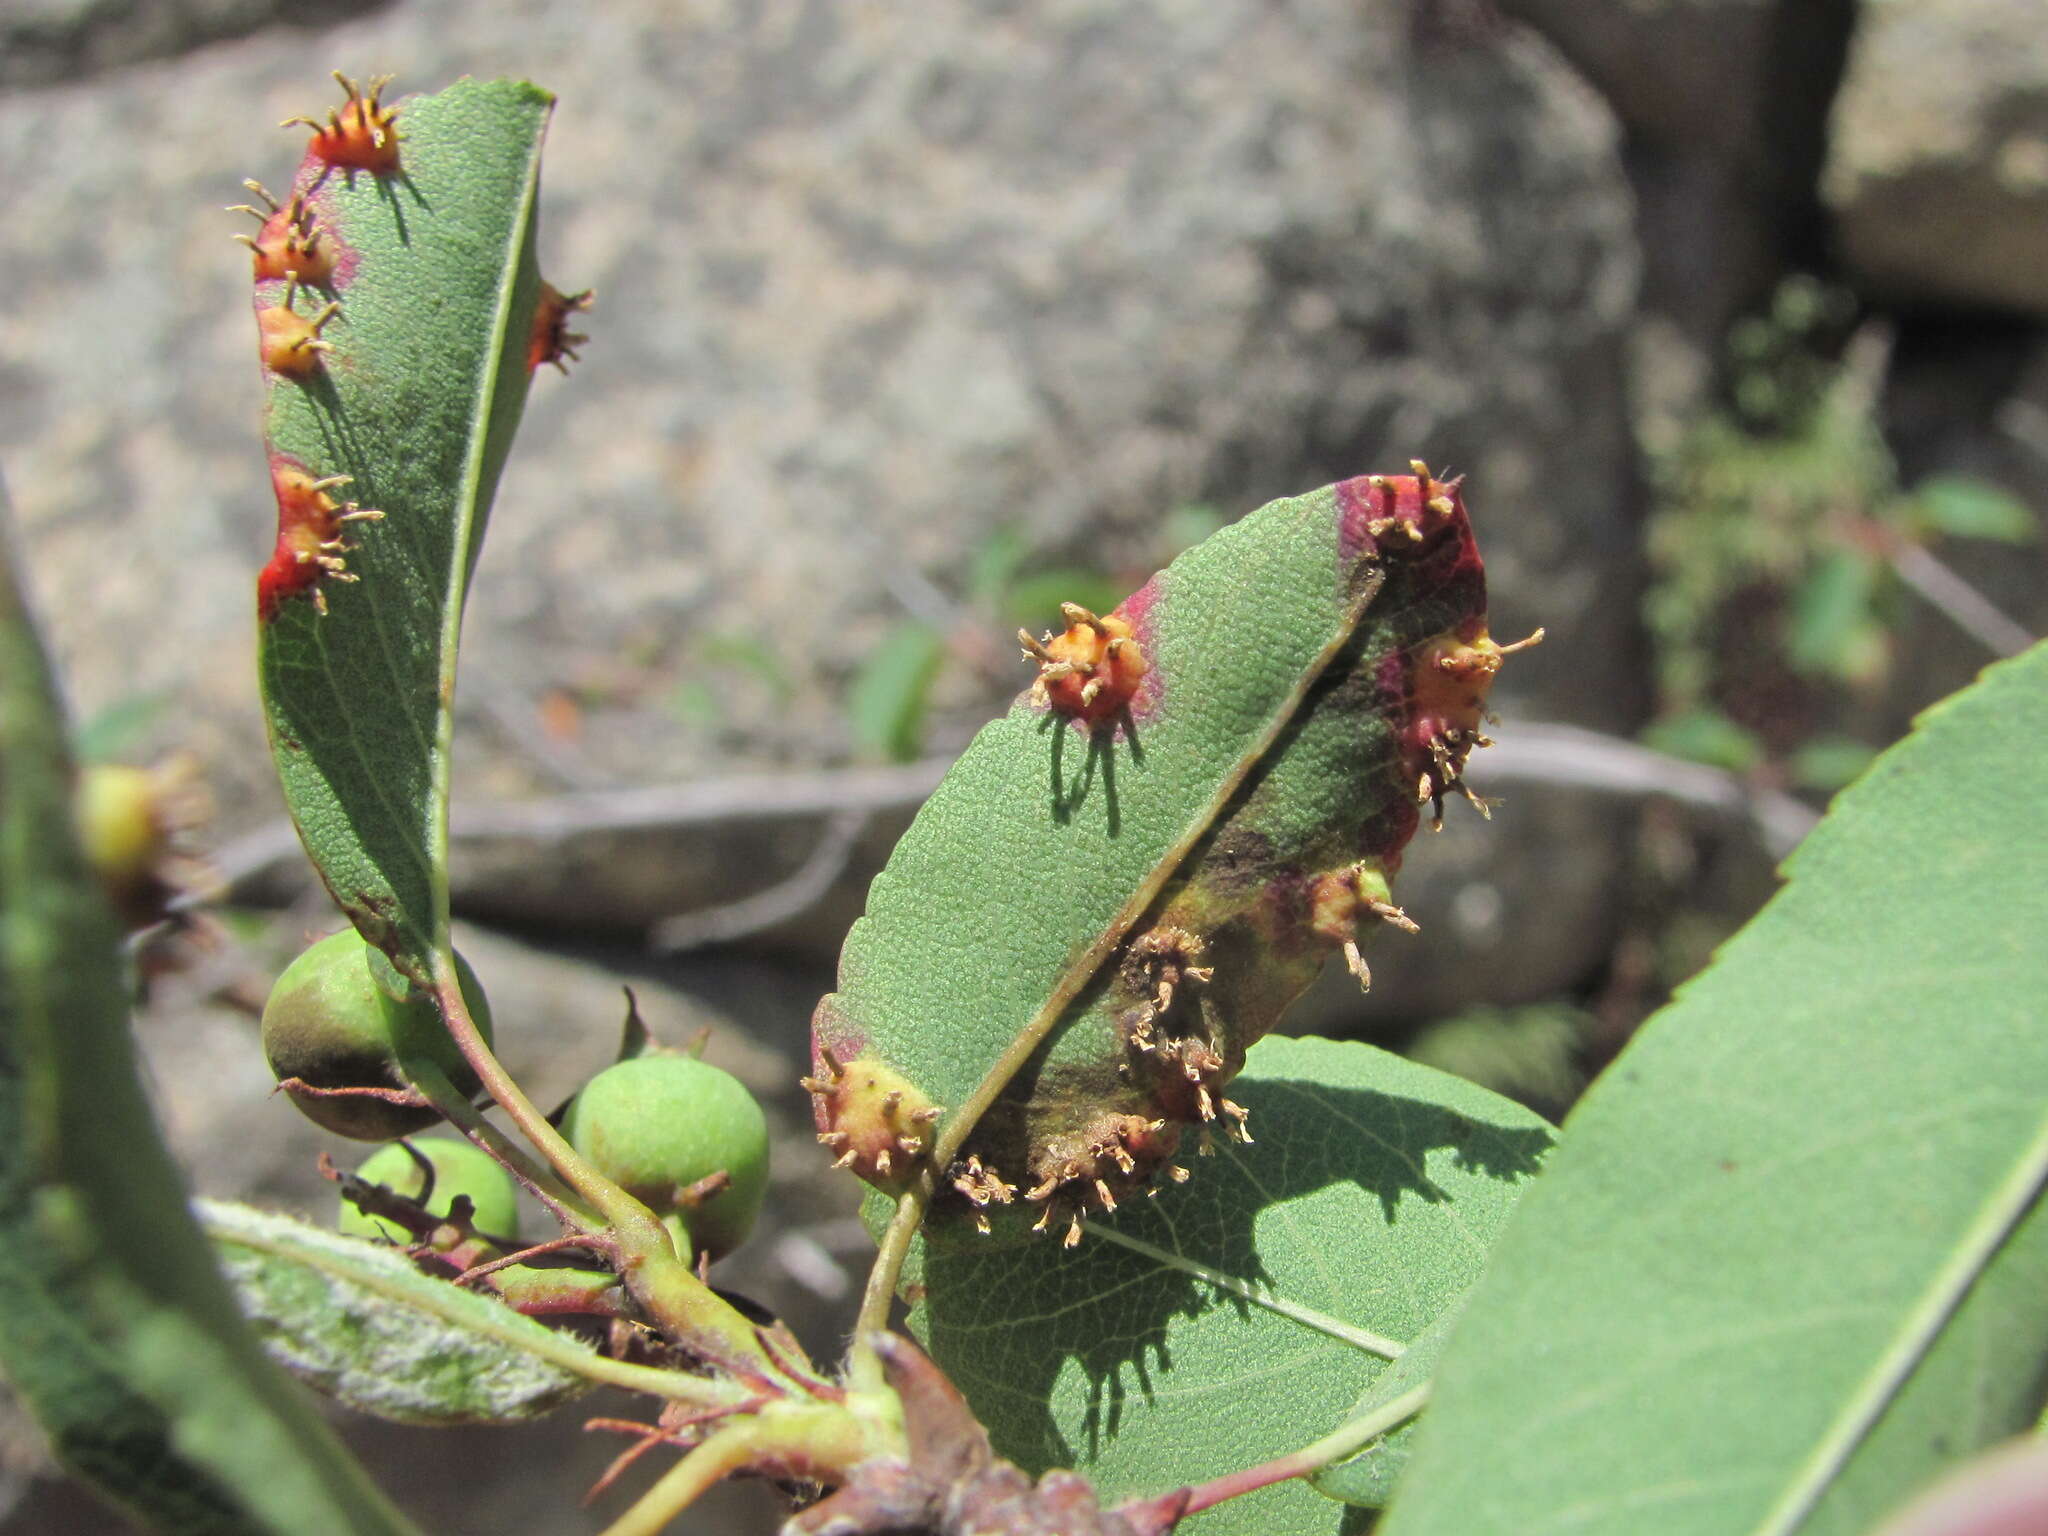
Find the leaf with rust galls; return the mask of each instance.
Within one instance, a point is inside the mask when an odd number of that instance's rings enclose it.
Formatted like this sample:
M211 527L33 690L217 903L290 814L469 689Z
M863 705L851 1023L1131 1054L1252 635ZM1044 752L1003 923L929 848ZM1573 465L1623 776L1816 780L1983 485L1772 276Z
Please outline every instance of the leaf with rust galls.
M1459 487L1414 464L1410 475L1365 476L1265 507L1189 551L1106 616L1065 604L1063 631L1021 636L1039 680L976 739L902 840L845 945L838 986L814 1015L814 1095L821 1139L843 1150L878 1116L860 1082L882 1082L930 1121L901 1136L885 1167L857 1157L850 1164L886 1192L928 1179L936 1192L928 1224L1055 1231L1076 1242L1084 1218L1186 1170L1175 1158L1221 1134L1247 1136L1247 1116L1225 1091L1254 1044L1336 950L1365 983L1361 927L1410 927L1389 886L1426 806L1439 821L1446 795L1465 794L1464 762L1483 737L1486 692L1507 653L1486 631L1484 574Z
M265 431L276 501L277 541L258 581L259 665L267 724L288 807L325 882L359 929L417 979L446 948L445 820L456 656L461 616L493 492L528 390L527 350L543 288L533 253L540 147L553 98L526 82L465 80L397 108L382 103L380 82L343 84L349 98L315 129L298 171L282 194L255 193L271 210L254 240L254 304L266 388Z

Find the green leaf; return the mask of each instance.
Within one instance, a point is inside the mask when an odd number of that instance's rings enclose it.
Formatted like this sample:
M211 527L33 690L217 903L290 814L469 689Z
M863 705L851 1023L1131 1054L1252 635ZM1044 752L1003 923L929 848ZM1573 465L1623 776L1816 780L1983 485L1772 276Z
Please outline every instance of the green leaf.
M1480 1088L1362 1044L1270 1037L1254 1048L1233 1090L1271 1132L1250 1144L1222 1143L1188 1183L1094 1221L1075 1250L1050 1238L1019 1245L941 1246L920 1251L912 1279L925 1288L910 1321L990 1430L998 1450L1034 1471L1059 1464L1084 1470L1112 1500L1198 1482L1298 1449L1337 1427L1389 1372L1372 1341L1418 1339L1473 1281L1517 1194L1552 1140L1537 1116ZM1348 1517L1340 1506L1296 1483L1225 1503L1181 1528L1195 1536L1332 1536ZM1112 1234L1151 1245L1156 1255L1121 1247ZM1182 1263L1214 1272L1229 1288L1190 1272Z
M1005 594L1030 554L1029 547L1021 531L1012 524L992 529L972 554L967 579L968 600L980 609L994 609L1002 602Z
M1738 772L1748 771L1762 759L1763 749L1755 735L1715 709L1702 708L1654 722L1641 732L1644 744L1678 757Z
M594 1353L579 1341L547 1329L493 1298L420 1273L400 1250L236 1204L205 1201L197 1209L242 1304L273 1360L348 1407L394 1421L435 1425L514 1422L539 1416L588 1391L594 1383L572 1366Z
M814 1016L828 1137L844 1129L858 1169L889 1116L938 1109L938 1126L888 1143L940 1161L941 1218L969 1216L958 1153L1040 1202L1057 1184L1062 1218L1100 1202L1101 1183L1134 1191L1182 1133L1231 1110L1218 1094L1256 1041L1372 908L1414 830L1419 775L1451 776L1429 744L1479 725L1485 686L1503 653L1484 636L1484 573L1456 487L1376 475L1266 506L1182 556L1117 610L1149 665L1127 712L1088 726L1029 691L977 737L899 843L843 950L838 988ZM1178 991L1157 1002L1162 978L1186 972ZM895 1150L880 1182L904 1177ZM863 1063L842 1079L830 1061Z
M1576 1060L1582 1041L1592 1036L1593 1019L1581 1010L1566 1004L1535 1004L1513 1009L1476 1008L1436 1022L1419 1032L1405 1052L1413 1060L1469 1080L1520 1101L1562 1107L1573 1099L1583 1082Z
M0 1292L0 1362L64 1462L159 1531L215 1536L319 1530L363 1536L409 1531L294 1386L267 1363L240 1318L185 1207L184 1190L157 1136L132 1057L118 931L76 843L62 719L10 565L6 526L0 522Z
M1073 602L1100 613L1113 608L1121 594L1116 584L1101 572L1075 568L1038 571L1015 580L1002 596L1001 615L1004 624L1030 629L1036 635L1049 625L1059 629L1060 604Z
M1861 550L1839 549L1824 553L1794 593L1787 642L1789 658L1797 671L1845 677L1855 676L1862 648L1858 642L1872 624L1872 604L1878 570L1876 559Z
M895 761L908 761L920 753L930 689L945 658L945 641L938 631L923 623L907 622L896 627L868 657L855 676L848 698L848 711L856 740L871 754Z
M1845 793L1789 862L1789 885L1637 1037L1568 1119L1562 1145L1523 1202L1453 1336L1387 1536L1526 1536L1569 1529L1576 1536L1826 1536L1858 1532L1953 1460L2036 1422L2048 1349L2048 1220L2031 1212L2048 1173L2047 929L2048 646L2038 646L1932 710ZM1980 797L1987 761L2009 791Z
M1804 744L1793 755L1789 765L1793 780L1800 788L1825 793L1834 793L1853 781L1878 756L1878 749L1851 737L1832 734Z
M402 105L398 121L404 173L391 179L329 173L314 198L321 225L346 253L336 285L339 316L323 333L334 349L308 383L272 377L266 427L274 468L293 463L315 477L353 476L336 494L386 516L347 528L349 581L326 579L317 588L331 611L319 613L309 591L282 597L260 627L260 671L271 742L289 807L308 851L338 902L367 937L420 977L447 941L446 808L457 641L467 587L493 492L525 400L528 340L540 288L531 247L540 145L552 98L532 84L465 80ZM257 303L277 303L280 285L264 284ZM307 188L319 167L308 161L297 186Z
M2039 518L2026 503L1992 482L1966 475L1936 475L1920 482L1908 500L1917 521L1934 531L1949 536L2017 543L2031 542L2039 536Z
M78 726L74 733L73 752L80 763L114 762L133 748L137 739L159 719L171 696L165 690L125 694Z

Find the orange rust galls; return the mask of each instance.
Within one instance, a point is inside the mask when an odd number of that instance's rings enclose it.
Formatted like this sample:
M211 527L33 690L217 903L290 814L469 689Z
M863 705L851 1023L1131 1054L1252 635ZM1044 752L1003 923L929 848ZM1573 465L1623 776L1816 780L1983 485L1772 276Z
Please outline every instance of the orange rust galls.
M266 370L286 378L303 381L313 376L322 365L322 354L332 347L320 337L323 329L340 311L339 303L331 301L310 317L298 313L293 306L299 284L296 278L288 276L284 293L278 304L258 310L260 357Z
M828 1049L819 1048L815 1075L802 1079L802 1085L812 1096L819 1141L833 1153L835 1167L849 1167L868 1182L886 1185L904 1183L928 1155L932 1128L944 1113L919 1088L881 1061L862 1057L841 1064Z
M1106 1110L1076 1130L1048 1138L1034 1150L1022 1198L1043 1208L1031 1229L1042 1234L1054 1230L1065 1219L1063 1246L1074 1247L1080 1240L1084 1217L1091 1213L1114 1213L1123 1200L1150 1189L1152 1179L1178 1148L1180 1127L1168 1120ZM986 1203L957 1179L954 1186L979 1206ZM1242 1115L1238 1107L1223 1100L1227 1113Z
M1206 943L1192 932L1169 925L1153 928L1131 940L1118 969L1124 986L1146 999L1132 1025L1134 1045L1149 1041L1153 1025L1173 1008L1177 994L1188 984L1206 984L1214 978L1214 968L1200 963L1206 955Z
M576 348L588 342L588 336L570 331L568 327L571 316L588 308L594 298L593 289L566 296L543 279L530 333L527 361L529 374L544 364L552 364L565 375L568 371L564 359L579 360Z
M248 204L234 205L228 211L249 213L260 221L261 227L255 238L241 233L233 237L250 248L253 259L253 277L258 281L294 278L303 285L326 287L334 275L333 243L322 235L313 212L303 194L294 194L288 203L280 205L263 185L250 179L243 184L267 206L268 211Z
M1418 925L1393 901L1385 862L1370 857L1316 877L1309 885L1309 928L1316 935L1341 948L1348 969L1363 990L1370 991L1371 975L1359 946L1356 929L1360 917L1369 915L1411 934L1420 932Z
M1472 749L1492 744L1479 728L1486 718L1486 698L1505 657L1541 643L1545 632L1540 628L1523 640L1504 646L1496 643L1481 623L1469 635L1456 631L1435 637L1415 651L1410 658L1406 720L1400 734L1408 771L1415 777L1417 802L1434 804L1433 828L1441 827L1441 798L1455 787L1485 816L1492 808L1463 783L1463 771Z
M343 538L347 524L383 519L383 511L363 509L353 502L337 503L328 492L350 482L346 474L315 479L303 466L278 458L272 464L272 482L278 510L278 531L272 557L259 576L259 616L266 622L276 617L285 600L296 595L311 595L318 612L325 614L328 606L320 584L328 579L351 582L359 578L347 571L344 557L351 547Z
M1369 474L1345 481L1336 488L1342 517L1343 545L1349 553L1370 546L1383 555L1419 554L1446 531L1466 524L1462 495L1463 475L1439 479L1421 459L1410 460L1410 474Z
M1101 618L1075 603L1062 604L1062 614L1069 626L1065 631L1035 640L1023 629L1017 633L1026 657L1040 662L1040 674L1033 688L1034 697L1041 698L1056 712L1093 725L1112 719L1129 707L1149 667L1133 635L1132 625L1115 613Z
M361 170L380 177L397 174L400 166L399 140L395 127L396 109L383 106L380 97L391 76L374 77L366 89L337 70L332 73L348 98L340 108L331 110L325 123L303 116L288 117L280 126L303 125L314 129L308 152L329 167L349 171Z

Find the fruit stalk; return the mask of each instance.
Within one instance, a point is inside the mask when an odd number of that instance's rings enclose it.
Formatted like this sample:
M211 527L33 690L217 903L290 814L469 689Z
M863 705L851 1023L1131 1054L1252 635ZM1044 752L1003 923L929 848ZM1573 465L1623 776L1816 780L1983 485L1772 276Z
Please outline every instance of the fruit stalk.
M449 957L437 954L434 991L453 1042L489 1094L574 1193L602 1217L616 1246L621 1278L652 1321L666 1336L737 1376L775 1380L783 1375L771 1354L760 1344L757 1328L709 1289L677 1254L666 1229L645 1205L593 1168L548 1121L498 1061L470 1015Z

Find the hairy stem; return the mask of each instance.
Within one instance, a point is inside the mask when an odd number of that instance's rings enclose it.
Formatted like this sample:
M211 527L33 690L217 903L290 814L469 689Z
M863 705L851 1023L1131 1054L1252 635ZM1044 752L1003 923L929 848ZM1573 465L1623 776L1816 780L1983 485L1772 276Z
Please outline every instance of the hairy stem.
M901 1458L907 1454L899 1404L891 1391L884 1402L851 1400L844 1402L784 1399L734 1417L690 1451L604 1532L602 1536L655 1536L710 1486L734 1472L751 1469L837 1484L861 1463L878 1456Z
M398 1305L432 1313L465 1330L495 1340L597 1382L704 1407L729 1408L747 1399L745 1390L726 1380L696 1376L608 1358L565 1334L510 1325L517 1315L507 1311L508 1324L500 1327L480 1318L475 1308L443 1300L439 1286L400 1287L373 1269L343 1264L311 1247L266 1240L262 1232L242 1223L223 1223L210 1217L203 1203L197 1212L202 1224L217 1238L241 1247L268 1252L329 1273L353 1286L384 1295Z

